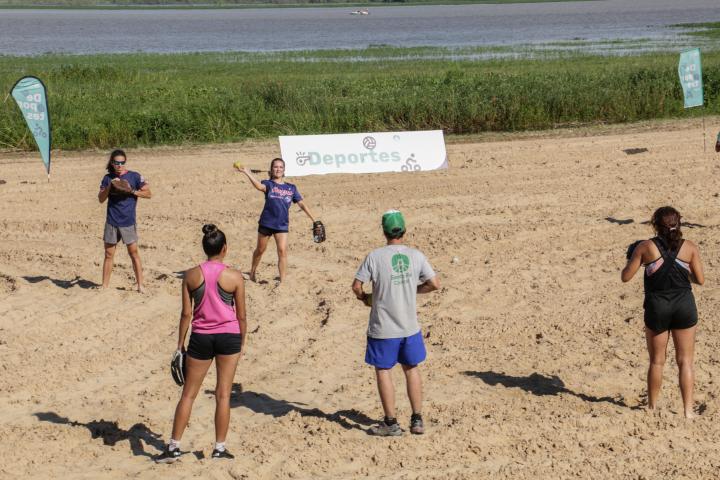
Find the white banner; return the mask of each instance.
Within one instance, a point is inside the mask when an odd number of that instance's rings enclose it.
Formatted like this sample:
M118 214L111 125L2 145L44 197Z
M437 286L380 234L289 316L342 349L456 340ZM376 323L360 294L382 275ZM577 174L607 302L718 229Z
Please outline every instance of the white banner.
M408 172L444 169L448 167L447 157L442 130L412 132L391 132L295 136L279 136L281 154L286 163L286 176L339 173Z

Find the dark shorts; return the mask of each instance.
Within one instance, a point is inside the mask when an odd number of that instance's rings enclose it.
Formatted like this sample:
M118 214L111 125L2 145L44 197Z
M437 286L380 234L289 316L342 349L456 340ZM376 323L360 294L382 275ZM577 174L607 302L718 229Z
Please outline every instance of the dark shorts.
M392 368L396 363L408 366L414 366L425 360L426 356L426 351L421 331L411 336L399 338L379 339L368 337L367 342L365 362L377 368L384 369Z
M241 334L226 333L214 334L204 334L192 333L190 337L187 353L190 357L200 360L208 360L213 358L217 355L232 355L241 352Z
M655 292L646 294L644 304L644 322L647 328L658 333L670 330L690 328L696 325L698 321L698 315L694 297L691 290L676 290L678 291L660 292Z
M288 230L278 230L270 228L265 227L260 225L258 228L258 233L265 236L271 236L277 233L288 233Z

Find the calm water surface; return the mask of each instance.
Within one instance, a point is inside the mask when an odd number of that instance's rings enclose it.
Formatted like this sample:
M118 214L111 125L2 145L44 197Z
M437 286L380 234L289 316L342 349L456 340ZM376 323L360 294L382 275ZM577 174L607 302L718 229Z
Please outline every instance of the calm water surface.
M369 7L370 16L351 16L352 7L279 9L189 10L0 10L0 55L32 55L52 52L77 54L90 53L223 51L263 51L359 48L381 44L396 46L440 46L444 47L530 44L581 39L593 41L615 39L667 39L678 34L677 30L667 28L671 24L720 21L720 0L598 0L600 1L527 4L394 7Z

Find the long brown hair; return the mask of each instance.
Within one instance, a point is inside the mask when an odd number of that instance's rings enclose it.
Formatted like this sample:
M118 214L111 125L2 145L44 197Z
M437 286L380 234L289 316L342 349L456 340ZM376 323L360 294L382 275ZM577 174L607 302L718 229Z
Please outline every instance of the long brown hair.
M657 209L653 214L651 219L651 223L658 237L662 238L668 245L671 251L676 251L679 247L682 241L681 220L681 215L676 209L670 206L665 206Z
M127 157L124 151L120 149L116 149L111 152L109 159L106 166L106 170L109 174L113 174L114 170L112 165L112 161L117 157L123 156L127 161Z

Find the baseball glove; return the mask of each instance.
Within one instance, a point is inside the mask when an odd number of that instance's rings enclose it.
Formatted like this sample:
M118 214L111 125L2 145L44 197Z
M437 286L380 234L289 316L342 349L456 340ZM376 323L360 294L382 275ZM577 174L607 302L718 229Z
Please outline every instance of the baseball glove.
M642 244L642 240L637 240L629 245L627 248L626 253L626 260L630 260L635 249L641 242Z
M372 307L373 301L373 294L371 293L365 293L362 300L365 306Z
M173 379L178 386L183 386L185 381L186 354L177 349L172 358L170 366Z
M323 243L326 239L326 233L324 225L321 221L318 220L313 223L312 231L314 243Z
M115 180L110 182L111 189L111 193L120 194L132 194L133 190L128 181L123 179L118 179L120 180Z

